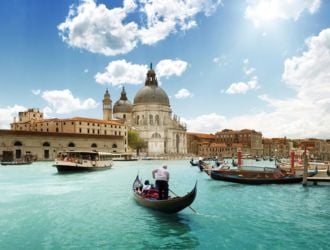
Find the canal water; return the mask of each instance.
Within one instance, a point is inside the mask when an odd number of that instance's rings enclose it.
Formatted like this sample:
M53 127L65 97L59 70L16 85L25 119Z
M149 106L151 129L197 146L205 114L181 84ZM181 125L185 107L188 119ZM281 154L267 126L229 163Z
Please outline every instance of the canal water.
M39 162L26 166L0 166L0 249L156 249L330 249L330 185L304 187L300 184L251 186L223 182L211 180L205 173L201 173L197 167L191 167L188 160L166 161L170 175L170 189L181 196L192 189L196 181L198 182L198 193L192 207L197 213L188 208L175 215L166 215L151 211L136 204L132 197L131 188L137 173L145 179L151 180L151 170L162 165L162 161L114 162L114 169L98 172L60 175L50 162ZM257 162L259 166L275 164L272 162Z

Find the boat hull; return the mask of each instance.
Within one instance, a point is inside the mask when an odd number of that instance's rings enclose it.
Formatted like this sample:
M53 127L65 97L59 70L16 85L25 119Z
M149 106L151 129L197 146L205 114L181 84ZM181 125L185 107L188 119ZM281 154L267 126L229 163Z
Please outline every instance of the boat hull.
M196 183L193 189L193 190L186 195L181 197L176 197L165 200L149 199L143 197L142 195L135 191L135 185L133 185L133 193L135 201L140 205L148 208L154 210L164 213L176 213L184 209L192 204L196 196L197 192L197 185Z
M32 164L32 160L31 162L1 162L1 165L5 166L10 165L16 166L17 165L28 165Z
M76 166L68 165L54 165L54 167L56 167L59 173L65 173L82 172L86 172L97 171L106 170L111 168L111 166L97 167L93 166L89 167Z
M301 176L287 176L276 178L271 177L269 178L248 178L233 174L229 174L221 172L215 171L211 171L210 175L212 179L217 180L236 183L253 185L270 184L291 184L298 183L302 182L303 177Z

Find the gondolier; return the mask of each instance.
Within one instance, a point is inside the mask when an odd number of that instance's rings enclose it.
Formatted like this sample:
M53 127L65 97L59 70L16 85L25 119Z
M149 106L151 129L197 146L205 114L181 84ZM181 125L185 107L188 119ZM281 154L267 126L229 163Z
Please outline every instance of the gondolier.
M169 173L167 170L167 165L163 164L164 165L160 168L153 170L152 173L153 178L157 180L156 181L155 183L158 190L159 198L159 200L166 199L168 199L168 190Z

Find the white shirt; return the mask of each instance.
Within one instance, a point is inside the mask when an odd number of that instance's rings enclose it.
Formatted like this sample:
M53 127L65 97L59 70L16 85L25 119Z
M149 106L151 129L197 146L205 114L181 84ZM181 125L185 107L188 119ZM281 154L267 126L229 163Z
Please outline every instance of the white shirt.
M142 191L149 190L151 189L151 185L143 185Z
M169 180L169 173L166 169L162 168L158 168L160 169L153 170L152 175L153 173L153 176L156 180L160 180L167 181Z

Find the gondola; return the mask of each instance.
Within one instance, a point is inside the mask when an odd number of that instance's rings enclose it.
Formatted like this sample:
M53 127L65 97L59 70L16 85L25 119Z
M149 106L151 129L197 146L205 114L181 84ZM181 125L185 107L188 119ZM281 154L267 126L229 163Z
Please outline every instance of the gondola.
M303 177L302 176L290 175L286 175L280 176L275 174L271 174L267 175L264 174L259 177L257 175L253 176L249 176L239 171L210 171L210 177L215 180L219 180L221 181L252 185L269 184L289 184L298 183L302 182Z
M194 162L192 158L190 161L191 166L199 166L199 163L198 162Z
M7 161L9 162L4 161L0 163L2 164L1 165L5 166L12 165L16 166L17 165L28 165L32 164L32 161Z
M191 192L190 192L184 196L180 197L176 197L170 198L166 200L159 200L152 198L145 198L142 194L138 192L138 188L142 185L142 183L138 176L137 176L133 184L133 193L135 201L140 205L160 212L167 213L176 213L184 209L192 204L196 196L197 190L197 181Z

